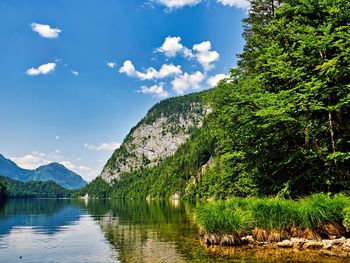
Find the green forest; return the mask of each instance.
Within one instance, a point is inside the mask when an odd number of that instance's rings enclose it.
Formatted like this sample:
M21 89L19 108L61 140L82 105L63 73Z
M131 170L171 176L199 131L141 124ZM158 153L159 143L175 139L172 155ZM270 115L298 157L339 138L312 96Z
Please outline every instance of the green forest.
M193 132L190 138L176 153L158 166L124 174L110 186L99 177L76 195L88 194L95 197L136 198L167 198L176 193L182 198L197 199L223 199L235 196L275 196L293 198L320 192L332 193L349 192L350 186L350 2L346 0L251 0L251 8L248 16L244 21L244 36L246 43L237 68L231 70L229 78L221 81L214 89L200 94L202 100L212 108L212 113L206 116L203 127ZM176 101L181 104L181 97ZM162 105L167 105L165 100Z
M36 181L22 182L15 180L13 180L7 177L0 176L0 197L19 198L69 198L73 192L60 186L52 181L40 182L42 181Z

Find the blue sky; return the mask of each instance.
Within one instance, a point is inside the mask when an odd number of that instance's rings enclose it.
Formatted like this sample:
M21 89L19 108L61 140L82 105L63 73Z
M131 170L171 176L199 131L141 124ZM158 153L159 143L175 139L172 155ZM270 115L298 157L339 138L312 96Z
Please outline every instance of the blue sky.
M54 161L60 162L89 180L97 176L114 150L133 126L145 115L152 105L162 99L209 88L235 66L237 54L241 52L243 45L241 20L247 13L247 0L130 0L126 1L110 0L58 0L54 1L40 0L0 0L0 152L23 167L32 168Z

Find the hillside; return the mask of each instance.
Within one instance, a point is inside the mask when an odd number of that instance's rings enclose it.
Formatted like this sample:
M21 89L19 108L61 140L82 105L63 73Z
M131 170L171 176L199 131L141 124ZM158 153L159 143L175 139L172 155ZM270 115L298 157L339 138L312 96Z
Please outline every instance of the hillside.
M66 198L70 196L72 192L60 186L52 181L40 182L42 181L36 181L22 182L8 178L9 177L0 176L0 185L5 186L5 192L7 197L14 198Z
M49 181L53 181L64 188L72 190L77 189L84 187L87 183L81 178L81 176L71 171L62 165L58 163L53 163L39 167L34 170L29 170L18 167L14 162L6 158L0 154L0 174L14 180L17 180L22 182L37 181L42 181L44 182Z

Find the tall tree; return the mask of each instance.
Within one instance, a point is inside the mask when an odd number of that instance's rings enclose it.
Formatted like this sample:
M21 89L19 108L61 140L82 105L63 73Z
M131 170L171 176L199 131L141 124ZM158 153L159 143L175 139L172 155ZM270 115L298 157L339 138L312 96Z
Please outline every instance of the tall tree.
M260 52L266 43L267 36L264 32L264 28L270 23L273 18L275 11L281 4L283 0L250 0L250 5L249 14L247 18L243 19L244 29L243 36L246 42L243 53L239 56L241 59L239 63L241 68L246 71L244 72L251 73L256 72L256 65Z

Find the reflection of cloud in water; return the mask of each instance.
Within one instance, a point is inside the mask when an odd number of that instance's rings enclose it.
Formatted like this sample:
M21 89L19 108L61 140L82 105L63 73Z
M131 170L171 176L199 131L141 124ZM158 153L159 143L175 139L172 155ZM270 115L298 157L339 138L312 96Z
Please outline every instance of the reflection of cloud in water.
M65 226L65 230L49 234L39 231L39 232L29 227L14 228L4 237L0 239L0 246L1 262L18 262L19 256L22 257L23 262L44 263L50 262L69 263L81 263L85 262L94 263L98 263L102 262L107 263L120 262L115 259L119 257L114 250L106 240L101 232L99 225L88 215L83 215L74 224Z
M85 213L79 206L70 204L61 200L58 203L57 200L9 200L6 204L0 211L0 236L8 234L13 228L17 228L30 227L33 231L51 235L62 230L61 227L72 225Z

